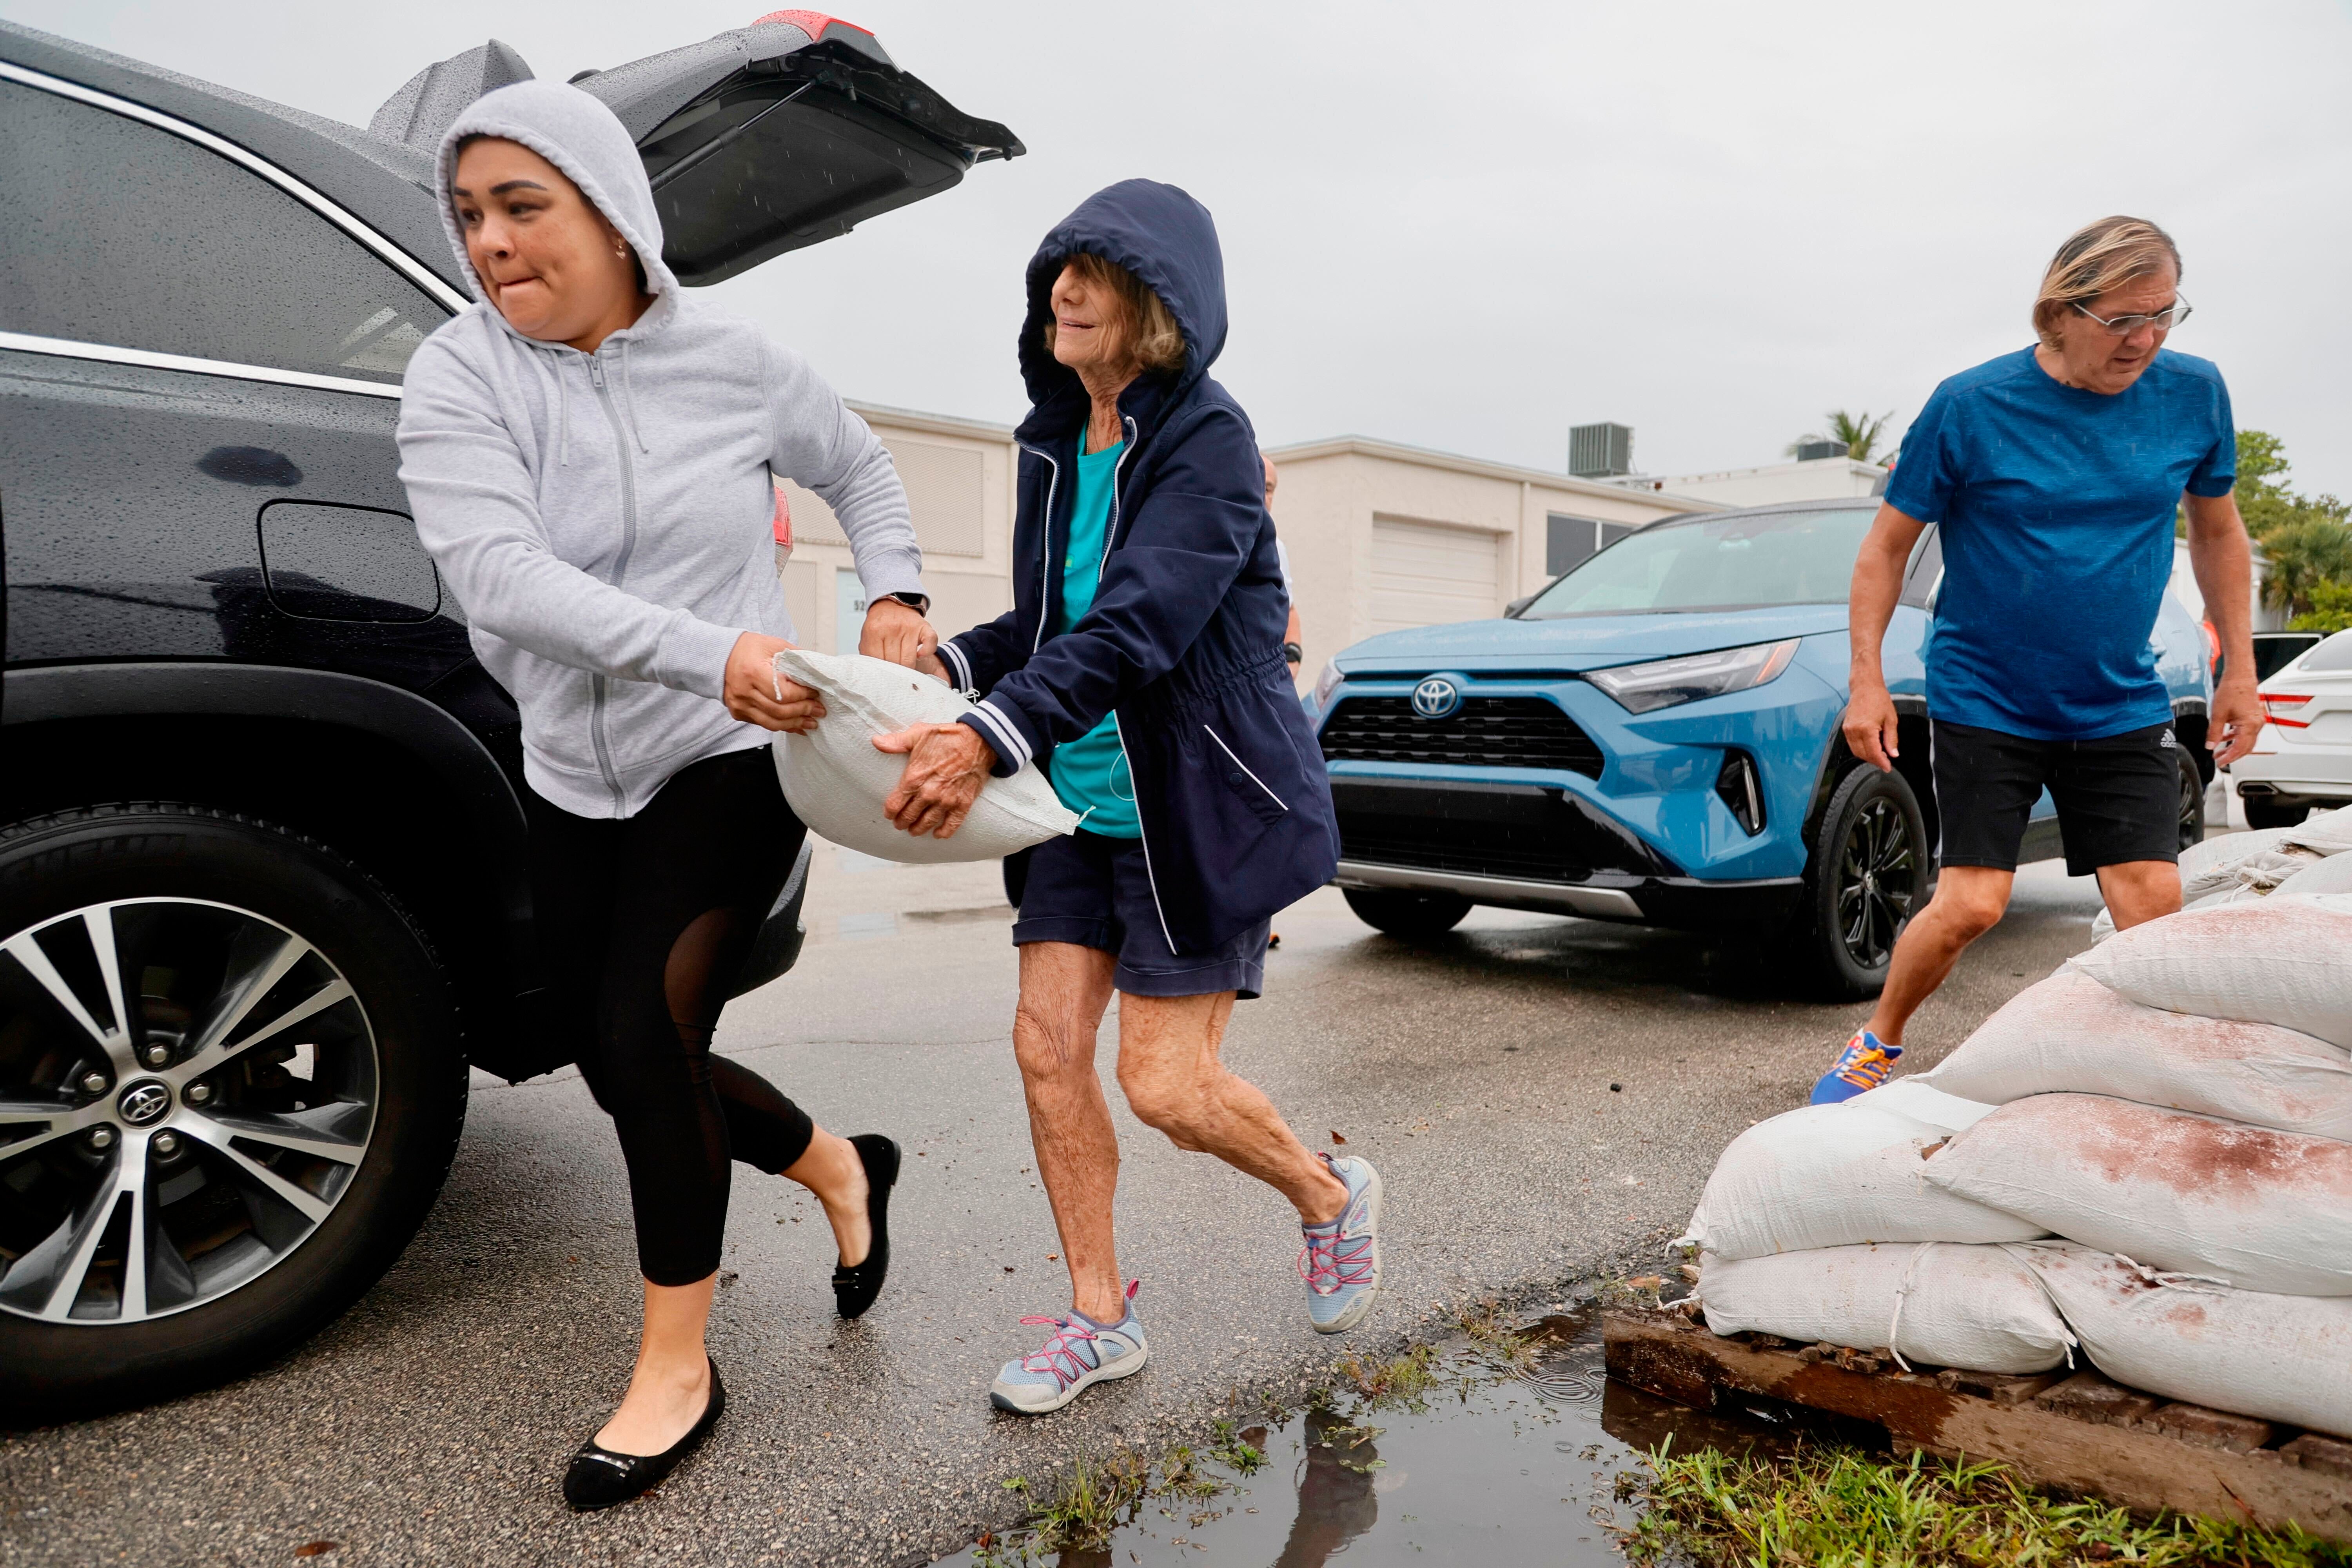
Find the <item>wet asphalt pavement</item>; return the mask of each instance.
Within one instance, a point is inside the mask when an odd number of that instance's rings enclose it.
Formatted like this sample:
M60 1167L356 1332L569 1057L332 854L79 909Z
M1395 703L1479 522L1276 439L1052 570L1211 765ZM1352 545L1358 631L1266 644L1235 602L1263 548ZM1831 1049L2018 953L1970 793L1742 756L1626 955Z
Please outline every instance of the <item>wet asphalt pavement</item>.
M840 1132L886 1131L904 1145L890 1287L864 1321L842 1325L830 1310L831 1234L801 1188L739 1167L711 1341L731 1402L714 1440L652 1497L598 1516L572 1516L557 1492L563 1461L618 1398L632 1359L639 1292L618 1146L574 1073L512 1087L479 1075L457 1167L426 1228L387 1278L343 1319L254 1378L160 1407L0 1438L0 1563L281 1564L319 1542L330 1564L910 1563L953 1552L1017 1512L1007 1478L1045 1478L1079 1454L1195 1437L1222 1412L1297 1395L1339 1355L1435 1333L1465 1299L1551 1300L1564 1282L1655 1270L1724 1143L1755 1120L1796 1104L1865 1007L1792 1001L1773 962L1745 942L1482 910L1449 940L1412 947L1370 932L1326 889L1279 918L1266 997L1236 1009L1225 1052L1315 1146L1370 1155L1387 1179L1386 1299L1364 1330L1327 1340L1307 1327L1293 1215L1273 1193L1139 1126L1109 1087L1124 1144L1119 1232L1154 1352L1147 1370L1041 1420L994 1415L984 1390L1001 1361L1034 1346L1016 1318L1067 1307L1009 1046L1016 970L994 866L901 868L824 848L811 887L809 944L795 973L730 1007L718 1040ZM2086 944L2096 892L2048 862L2021 874L2013 909L1913 1026L1909 1064L1930 1066L2000 1002ZM1108 1084L1115 1020L1098 1058Z

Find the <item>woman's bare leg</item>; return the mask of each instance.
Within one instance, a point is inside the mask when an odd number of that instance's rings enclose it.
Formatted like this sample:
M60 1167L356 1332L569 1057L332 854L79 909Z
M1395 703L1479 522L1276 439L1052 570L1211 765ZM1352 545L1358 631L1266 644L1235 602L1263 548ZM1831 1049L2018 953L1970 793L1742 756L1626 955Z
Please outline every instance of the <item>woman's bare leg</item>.
M677 1443L702 1415L708 1404L709 1379L705 1334L716 1273L696 1283L676 1288L645 1284L645 1311L640 1350L629 1388L619 1409L596 1436L595 1443L616 1453L643 1456L661 1453Z
M1147 997L1122 993L1118 1077L1135 1115L1187 1151L1208 1152L1275 1187L1292 1202L1306 1224L1323 1224L1338 1216L1347 1206L1348 1188L1300 1142L1263 1092L1223 1066L1219 1052L1235 995L1230 993L1177 997Z
M1116 1258L1112 1212L1118 1166L1117 1141L1095 1066L1096 1035L1110 998L1114 955L1074 943L1035 942L1021 946L1021 991L1014 1027L1014 1050L1023 1078L1039 1172L1056 1221L1076 1310L1097 1322L1116 1322L1125 1315L1123 1282Z
M870 1184L856 1148L847 1141L818 1128L802 1157L781 1173L809 1189L821 1202L835 1237L842 1265L854 1268L865 1261L871 1246L871 1226L866 1206Z

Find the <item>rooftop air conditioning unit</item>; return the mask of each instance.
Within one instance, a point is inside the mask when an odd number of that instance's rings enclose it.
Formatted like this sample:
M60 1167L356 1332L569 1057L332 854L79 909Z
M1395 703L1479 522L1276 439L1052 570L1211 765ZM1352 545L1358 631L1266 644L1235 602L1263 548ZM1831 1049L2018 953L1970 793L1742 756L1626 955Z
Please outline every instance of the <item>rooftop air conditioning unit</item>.
M1570 433L1569 471L1572 476L1584 479L1601 479L1625 475L1633 472L1633 428L1609 422L1574 426Z
M1849 449L1846 443L1824 438L1808 440L1799 443L1795 451L1796 460L1801 462L1848 457Z

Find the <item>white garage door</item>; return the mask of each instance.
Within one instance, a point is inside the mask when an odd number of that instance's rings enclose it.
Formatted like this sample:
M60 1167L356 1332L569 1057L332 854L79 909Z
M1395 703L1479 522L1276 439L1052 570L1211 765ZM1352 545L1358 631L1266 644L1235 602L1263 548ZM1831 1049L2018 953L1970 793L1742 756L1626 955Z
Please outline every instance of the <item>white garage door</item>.
M1484 531L1375 518L1373 525L1371 579L1371 630L1375 632L1493 617L1501 612L1498 593L1498 534Z

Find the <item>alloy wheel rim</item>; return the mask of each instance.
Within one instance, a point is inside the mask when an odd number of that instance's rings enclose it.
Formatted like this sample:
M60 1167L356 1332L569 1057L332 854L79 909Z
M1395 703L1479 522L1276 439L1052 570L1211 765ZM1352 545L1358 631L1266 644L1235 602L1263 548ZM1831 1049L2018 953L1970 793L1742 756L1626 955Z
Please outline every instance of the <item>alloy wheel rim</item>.
M1840 850L1835 916L1840 935L1850 957L1865 971L1878 968L1888 963L1896 938L1915 900L1917 860L1904 816L1893 801L1879 797L1865 804L1853 821Z
M0 942L0 1312L62 1325L123 1325L184 1311L242 1288L297 1251L349 1193L375 1129L380 1076L376 1043L363 1007L341 972L306 939L264 915L211 900L152 897L92 904L26 928Z

